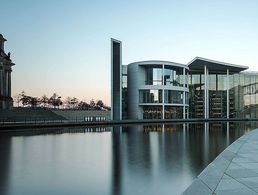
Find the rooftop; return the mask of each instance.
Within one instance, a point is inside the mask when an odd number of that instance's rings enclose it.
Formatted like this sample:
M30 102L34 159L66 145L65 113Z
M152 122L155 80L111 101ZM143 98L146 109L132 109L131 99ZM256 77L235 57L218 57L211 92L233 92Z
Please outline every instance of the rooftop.
M200 57L197 57L187 64L188 65L190 70L195 71L193 72L203 73L204 69L204 66L206 66L211 74L213 72L220 73L226 73L227 69L229 69L229 73L231 74L238 73L245 70L249 68L248 66L245 66L233 64L222 62L217 61Z

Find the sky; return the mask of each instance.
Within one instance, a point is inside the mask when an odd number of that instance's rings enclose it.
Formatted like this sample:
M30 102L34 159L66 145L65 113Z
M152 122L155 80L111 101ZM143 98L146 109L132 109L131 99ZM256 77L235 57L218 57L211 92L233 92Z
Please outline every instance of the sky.
M122 41L122 64L128 64L135 61L148 60L164 60L186 64L197 56L235 64L249 66L249 70L258 70L258 0L252 0L139 0L132 0L128 1L118 0L31 0L0 0L0 32L8 40L5 45L6 53L10 51L12 60L16 64L13 68L12 77L12 96L18 94L24 90L28 95L40 97L45 94L50 97L53 93L59 94L62 98L75 97L88 102L92 99L96 100L100 99L110 106L110 69L110 37Z

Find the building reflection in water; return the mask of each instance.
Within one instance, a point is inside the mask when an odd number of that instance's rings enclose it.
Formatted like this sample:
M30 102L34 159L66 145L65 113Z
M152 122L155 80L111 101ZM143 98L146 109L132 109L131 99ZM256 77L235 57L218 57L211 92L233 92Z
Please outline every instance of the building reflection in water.
M9 174L10 158L11 142L11 138L8 136L1 136L0 134L0 194L3 195L7 194L8 193L9 179Z
M169 124L135 125L125 127L85 128L60 128L44 130L36 130L22 134L12 135L0 138L0 194L98 194L136 194L180 194L193 180L224 148L246 132L257 127L258 123L232 123L192 124L188 123L182 124L177 123Z
M231 143L247 131L251 129L249 125L245 126L234 123L226 123L180 124L174 124L139 125L124 127L113 127L112 144L113 165L112 166L112 190L111 194L142 194L147 193L159 194L171 192L171 185L174 193L181 193L204 168L221 152ZM162 189L160 186L162 183Z
M121 193L122 184L123 180L122 174L123 170L122 165L123 167L123 160L121 151L123 146L121 142L122 142L121 135L122 137L122 127L118 126L116 126L112 128L112 169L111 167L112 173L111 172L112 177L111 182L112 180L111 188L111 192L110 194L116 195L120 195Z

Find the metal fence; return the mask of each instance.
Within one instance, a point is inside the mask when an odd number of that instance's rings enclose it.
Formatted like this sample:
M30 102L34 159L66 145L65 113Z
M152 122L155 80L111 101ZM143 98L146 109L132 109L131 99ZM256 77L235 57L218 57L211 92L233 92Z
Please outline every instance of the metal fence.
M0 118L0 125L4 125L17 124L41 124L60 123L67 123L86 122L93 122L104 121L108 121L109 119L107 117L103 116L87 116L83 117L71 117L67 119L62 119L44 118L26 117L17 119L7 118Z

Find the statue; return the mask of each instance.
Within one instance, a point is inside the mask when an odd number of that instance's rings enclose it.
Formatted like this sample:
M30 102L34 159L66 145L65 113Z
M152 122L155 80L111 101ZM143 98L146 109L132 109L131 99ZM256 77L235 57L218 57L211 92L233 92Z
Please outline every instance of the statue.
M10 59L11 53L9 51L8 54L7 59L11 60Z

